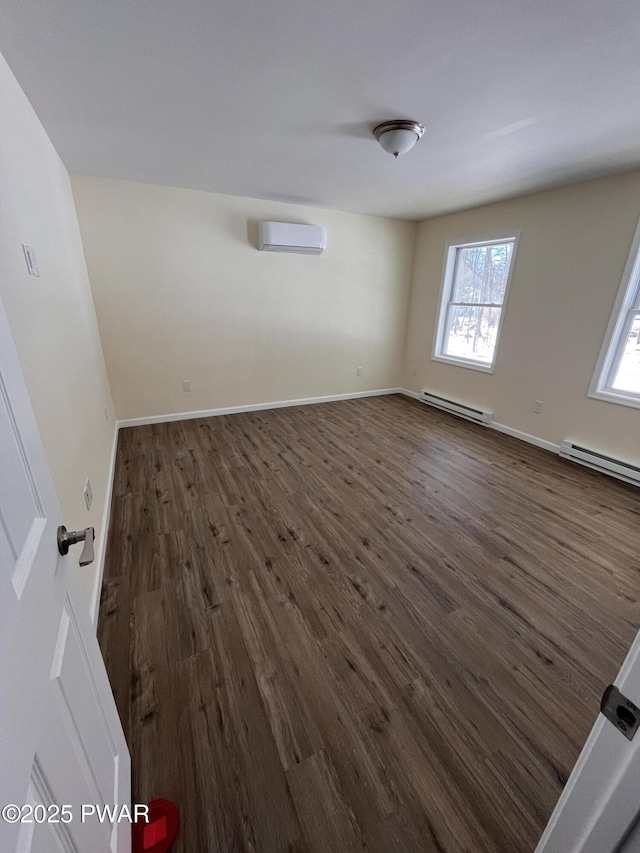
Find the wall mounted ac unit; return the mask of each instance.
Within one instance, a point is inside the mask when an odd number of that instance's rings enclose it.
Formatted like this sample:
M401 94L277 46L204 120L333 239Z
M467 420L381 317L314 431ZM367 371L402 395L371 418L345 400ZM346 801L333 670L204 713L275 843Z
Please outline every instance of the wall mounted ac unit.
M327 227L263 221L259 223L259 247L261 251L283 252L307 254L320 254L327 248Z

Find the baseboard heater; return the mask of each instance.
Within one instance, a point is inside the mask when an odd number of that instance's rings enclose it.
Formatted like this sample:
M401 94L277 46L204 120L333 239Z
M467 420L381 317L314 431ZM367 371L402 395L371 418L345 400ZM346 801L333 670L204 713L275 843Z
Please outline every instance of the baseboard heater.
M419 397L420 401L478 424L486 426L490 425L493 417L492 413L482 411L448 399L438 396L424 390Z
M562 440L559 453L562 457L615 477L636 486L640 486L640 467L632 465L575 444L567 440Z

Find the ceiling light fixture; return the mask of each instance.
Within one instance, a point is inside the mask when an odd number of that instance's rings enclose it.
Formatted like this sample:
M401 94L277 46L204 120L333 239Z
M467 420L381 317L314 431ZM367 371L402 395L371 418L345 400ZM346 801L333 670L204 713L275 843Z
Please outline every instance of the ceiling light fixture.
M396 158L412 149L423 134L425 129L421 123L410 120L390 120L377 125L373 130L373 134L383 149Z

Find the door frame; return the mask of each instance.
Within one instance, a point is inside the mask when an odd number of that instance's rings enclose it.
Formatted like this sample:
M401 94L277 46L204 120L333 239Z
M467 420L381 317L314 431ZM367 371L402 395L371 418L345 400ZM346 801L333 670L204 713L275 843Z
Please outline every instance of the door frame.
M637 794L640 789L640 734L631 742L599 712L597 718L534 853L614 853L638 816L640 805ZM615 681L615 686L640 708L640 630L634 639Z

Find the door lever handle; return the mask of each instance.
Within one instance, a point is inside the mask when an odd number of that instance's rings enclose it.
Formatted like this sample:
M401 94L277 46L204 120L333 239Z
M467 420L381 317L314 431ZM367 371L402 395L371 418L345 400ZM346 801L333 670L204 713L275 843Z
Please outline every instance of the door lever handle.
M89 527L84 530L78 531L68 531L64 525L58 526L57 537L58 549L60 554L64 556L68 554L70 546L84 540L84 546L80 557L79 564L82 567L91 564L94 560L94 547L95 531L93 527Z

